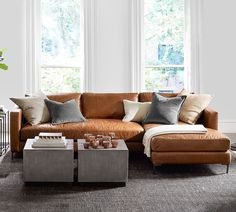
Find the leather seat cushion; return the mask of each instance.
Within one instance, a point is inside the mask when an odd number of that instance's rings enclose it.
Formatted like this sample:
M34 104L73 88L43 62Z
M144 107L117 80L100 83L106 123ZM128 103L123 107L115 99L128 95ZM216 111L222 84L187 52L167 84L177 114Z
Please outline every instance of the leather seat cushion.
M32 126L28 125L24 126L21 130L21 139L26 140L29 138L33 138L41 132L62 132L65 137L73 139L83 138L85 133L104 134L108 134L108 132L115 132L116 136L122 139L130 141L135 141L139 140L141 143L144 132L143 128L140 124L133 122L123 122L117 119L87 119L87 121L78 123L70 123L54 125L50 123L46 123Z
M201 152L223 151L227 151L230 147L230 139L225 135L216 130L208 128L207 127L207 132L203 134L171 134L159 135L152 138L151 143L151 149L152 151L161 152L196 152L203 151ZM149 124L145 125L144 126L145 131L146 130L159 125L155 124ZM182 122L179 124L183 124Z

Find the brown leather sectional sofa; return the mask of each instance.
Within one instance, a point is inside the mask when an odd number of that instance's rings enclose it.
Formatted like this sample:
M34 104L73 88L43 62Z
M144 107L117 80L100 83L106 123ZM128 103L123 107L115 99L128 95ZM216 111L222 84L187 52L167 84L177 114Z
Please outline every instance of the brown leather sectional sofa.
M71 99L75 99L87 121L80 123L71 123L56 125L50 123L46 123L32 126L28 124L23 124L22 110L18 109L11 112L10 116L11 152L13 153L22 151L25 143L28 138L33 138L41 132L62 132L68 138L74 139L83 138L84 133L90 133L105 134L109 132L115 132L117 136L125 140L130 151L143 151L142 139L146 130L159 125L157 124L148 124L142 125L141 123L129 122L121 122L124 116L123 99L144 102L151 101L152 97L152 93L83 93L63 93L65 94L49 95L48 98L52 100L63 102L67 101ZM165 164L175 164L218 163L227 165L230 164L230 151L229 153L230 142L229 138L217 131L218 123L218 114L212 109L208 107L203 112L199 120L209 131L205 134L178 134L160 135L153 138L151 142L151 159L154 165ZM176 94L163 94L164 96L171 97L176 96Z

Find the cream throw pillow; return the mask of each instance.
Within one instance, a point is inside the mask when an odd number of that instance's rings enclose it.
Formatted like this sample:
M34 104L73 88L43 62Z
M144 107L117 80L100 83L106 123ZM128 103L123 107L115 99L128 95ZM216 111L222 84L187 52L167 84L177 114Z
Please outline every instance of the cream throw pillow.
M200 116L202 112L209 104L212 99L212 96L208 94L192 94L188 93L184 88L178 95L179 96L185 95L187 96L181 108L179 118L180 120L189 124L195 124Z
M125 115L122 121L127 122L133 121L134 122L142 122L146 116L150 108L151 104L151 102L136 102L127 100L123 100L124 105Z
M48 109L45 104L44 99L48 98L43 94L41 96L35 97L17 98L10 98L12 101L22 109L23 115L27 121L29 123L32 125L37 125L37 124L46 122L50 121L50 115Z

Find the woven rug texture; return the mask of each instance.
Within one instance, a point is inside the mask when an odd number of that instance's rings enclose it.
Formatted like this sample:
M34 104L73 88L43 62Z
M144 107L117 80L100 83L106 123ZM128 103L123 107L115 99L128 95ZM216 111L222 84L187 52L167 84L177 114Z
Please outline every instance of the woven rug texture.
M23 168L22 158L15 158L12 162L9 151L0 161L0 211L29 212L44 212L89 211L105 211L109 212L118 211L144 211L177 212L224 211L236 211L236 164L234 161L230 166L229 174L225 174L226 166L220 165L164 165L157 168L156 174L153 174L152 164L142 153L138 154L130 154L129 165L129 180L125 187L114 184L90 184L66 183L29 183L25 184L23 181L22 166Z

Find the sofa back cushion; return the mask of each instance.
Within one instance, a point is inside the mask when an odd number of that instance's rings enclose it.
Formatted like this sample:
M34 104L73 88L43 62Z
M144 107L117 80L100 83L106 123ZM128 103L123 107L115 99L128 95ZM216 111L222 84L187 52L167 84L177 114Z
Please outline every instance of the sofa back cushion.
M76 103L79 106L77 107L82 107L80 106L80 102L81 94L79 93L57 93L59 94L55 94L47 95L48 99L59 102L63 103L68 101L71 100L75 99Z
M143 92L139 94L139 102L151 102L152 100L152 96L153 92ZM158 93L162 96L167 97L169 98L178 96L177 95L177 93Z
M125 114L124 110L123 101L124 99L132 101L138 101L138 93L84 93L83 92L81 101L82 107L82 112L86 119L87 118L95 118L116 119L121 119L123 118Z

